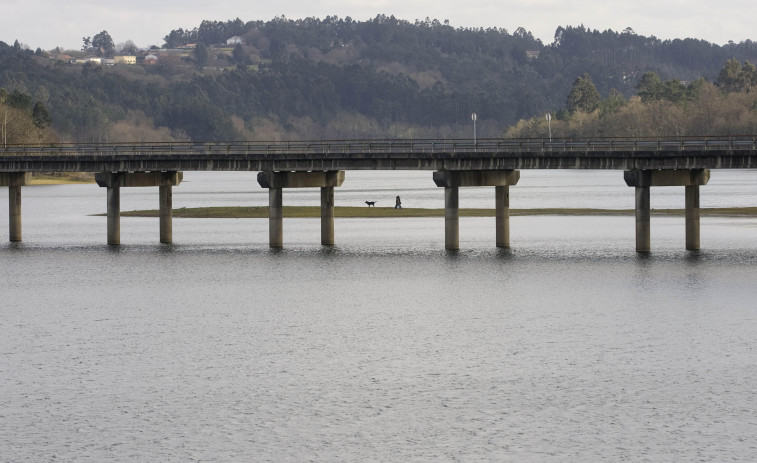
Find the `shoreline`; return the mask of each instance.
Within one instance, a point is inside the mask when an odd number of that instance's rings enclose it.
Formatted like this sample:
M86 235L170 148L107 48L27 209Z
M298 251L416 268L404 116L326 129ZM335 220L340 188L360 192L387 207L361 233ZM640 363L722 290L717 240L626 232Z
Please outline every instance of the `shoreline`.
M442 208L436 209L407 208L399 210L389 207L350 207L338 206L334 208L334 218L399 218L444 217L446 211ZM258 207L210 207L173 209L172 214L173 218L268 218L268 206ZM510 209L510 216L544 216L549 215L572 216L633 216L636 212L632 209L550 208L534 208L530 209ZM705 216L738 217L757 217L757 207L743 207L741 208L700 208L700 215ZM321 206L283 206L283 218L321 218ZM495 209L459 208L460 217L495 217ZM121 211L121 217L159 217L159 210ZM658 216L684 216L685 209L652 209L650 214ZM107 214L94 214L101 217Z

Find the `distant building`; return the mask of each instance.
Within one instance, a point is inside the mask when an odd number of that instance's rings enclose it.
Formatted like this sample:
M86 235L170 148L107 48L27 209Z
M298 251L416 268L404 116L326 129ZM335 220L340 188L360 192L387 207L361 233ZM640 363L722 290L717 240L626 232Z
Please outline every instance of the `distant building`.
M533 59L537 59L539 57L540 51L526 51L526 55L529 60Z
M157 63L159 58L155 55L153 54L149 54L144 57L144 64L147 65L153 65Z
M228 39L227 39L226 43L227 45L231 45L244 44L244 42L242 38L238 36L234 36Z
M116 64L136 64L137 60L137 56L127 55L122 55L118 56L115 56L114 59Z
M98 64L102 64L102 58L95 57L91 57L86 59L86 62Z

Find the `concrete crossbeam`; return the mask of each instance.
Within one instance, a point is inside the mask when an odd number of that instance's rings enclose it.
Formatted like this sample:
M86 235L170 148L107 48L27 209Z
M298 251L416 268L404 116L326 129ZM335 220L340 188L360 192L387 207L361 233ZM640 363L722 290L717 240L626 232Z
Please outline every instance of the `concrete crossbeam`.
M0 172L0 187L7 186L16 186L14 187L26 186L31 183L32 175L30 172Z
M307 172L265 171L258 173L257 179L260 186L264 188L305 188L328 187L337 187L341 186L345 178L345 171L321 171Z
M683 186L706 185L710 178L710 169L680 169L678 170L632 170L624 172L624 179L627 185L633 187L674 186Z
M95 174L95 180L100 187L133 187L178 186L183 179L183 172L167 171L165 172L104 172Z
M483 170L461 171L446 170L442 171L435 171L433 174L433 180L438 187L465 187L488 186L505 186L516 185L520 177L520 172L517 170Z

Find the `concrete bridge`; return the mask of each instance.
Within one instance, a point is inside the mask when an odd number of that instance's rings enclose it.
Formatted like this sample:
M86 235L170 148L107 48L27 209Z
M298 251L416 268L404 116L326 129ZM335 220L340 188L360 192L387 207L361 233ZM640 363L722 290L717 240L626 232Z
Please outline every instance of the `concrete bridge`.
M445 248L459 249L458 193L460 187L495 186L496 242L497 247L509 247L509 187L517 184L521 169L568 169L623 170L626 184L636 190L636 251L650 252L650 188L657 186L680 186L685 188L686 218L686 249L699 250L699 187L708 183L711 169L757 169L757 136L740 137L693 137L650 139L609 138L580 140L544 139L424 140L361 140L261 142L68 144L42 145L10 145L0 147L0 186L9 186L9 225L11 241L21 241L21 187L29 184L31 172L95 172L97 184L107 189L107 223L108 245L120 244L120 187L159 186L160 242L171 242L172 187L180 185L183 171L258 171L258 185L269 190L269 242L272 247L283 246L282 192L284 188L316 187L321 189L321 240L323 245L334 245L334 189L342 185L347 170L430 170L437 186L445 188Z

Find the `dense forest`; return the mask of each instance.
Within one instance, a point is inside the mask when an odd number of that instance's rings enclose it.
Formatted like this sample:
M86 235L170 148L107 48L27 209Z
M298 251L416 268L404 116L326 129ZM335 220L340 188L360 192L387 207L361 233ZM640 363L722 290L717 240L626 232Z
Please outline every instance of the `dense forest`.
M544 115L551 112L556 136L586 136L590 133L615 134L613 127L629 128L622 135L696 134L708 131L754 133L755 95L750 93L751 84L731 86L728 78L750 81L749 73L757 59L757 43L749 41L721 46L697 39L664 40L636 35L630 28L620 32L591 30L582 26L558 28L552 44L544 44L523 28L515 30L458 28L435 20L409 22L382 15L367 21L333 17L292 20L280 17L270 21L203 21L195 30L172 29L165 37L163 46L141 51L128 42L117 47L105 30L85 41L81 51L33 50L19 44L0 43L0 130L4 143L66 141L89 142L116 141L329 139L371 137L470 137L472 113L476 112L478 136L546 136ZM738 102L739 114L727 117L711 116L712 124L683 122L700 107L725 109ZM80 59L90 56L111 56L119 54L139 54L138 63L108 65ZM628 125L630 118L643 119L652 115L664 123ZM582 89L591 94L591 104L579 101ZM735 118L742 122L737 129L726 122Z

